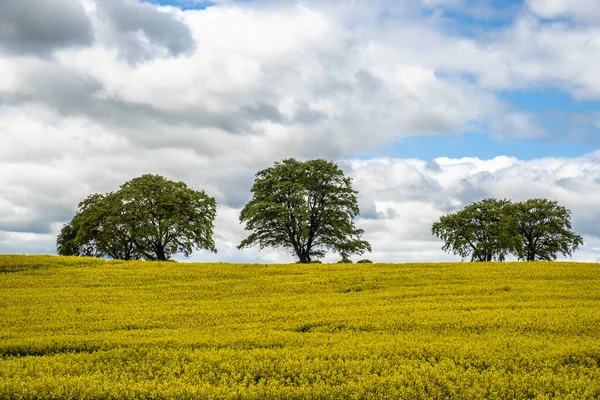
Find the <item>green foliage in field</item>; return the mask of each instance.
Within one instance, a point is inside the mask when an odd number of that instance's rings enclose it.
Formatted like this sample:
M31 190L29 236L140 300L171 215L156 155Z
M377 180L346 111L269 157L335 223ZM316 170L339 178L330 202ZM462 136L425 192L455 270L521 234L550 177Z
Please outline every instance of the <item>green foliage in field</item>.
M264 265L163 263L108 261L81 258L0 256L0 399L72 398L101 399L176 398L286 399L343 398L461 398L466 399L549 398L600 399L600 269L597 264L540 262L534 263L333 264Z

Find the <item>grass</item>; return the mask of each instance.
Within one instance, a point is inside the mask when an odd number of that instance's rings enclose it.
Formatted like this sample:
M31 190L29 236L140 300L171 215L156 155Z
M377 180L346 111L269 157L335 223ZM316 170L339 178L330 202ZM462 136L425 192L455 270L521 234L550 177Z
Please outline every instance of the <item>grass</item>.
M600 265L589 263L490 263L253 265L127 262L44 256L0 256L0 398L5 399L177 399L210 398L253 399L425 398L498 399L600 398Z

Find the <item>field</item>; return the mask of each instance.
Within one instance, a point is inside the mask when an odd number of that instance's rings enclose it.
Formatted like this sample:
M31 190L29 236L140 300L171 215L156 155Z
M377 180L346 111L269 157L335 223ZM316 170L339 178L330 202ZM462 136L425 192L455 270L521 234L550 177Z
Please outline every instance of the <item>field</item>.
M551 398L600 399L600 265L562 262L518 263L348 264L267 265L124 262L44 256L0 256L0 399L140 399L230 398L235 399L339 399L344 398L547 399Z

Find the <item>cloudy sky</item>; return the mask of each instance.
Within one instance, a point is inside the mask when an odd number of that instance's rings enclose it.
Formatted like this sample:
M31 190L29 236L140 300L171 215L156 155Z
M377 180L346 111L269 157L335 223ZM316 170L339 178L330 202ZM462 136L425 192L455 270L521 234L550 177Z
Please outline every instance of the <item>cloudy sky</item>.
M238 221L239 210L247 201L255 172L287 157L334 159L353 178L361 209L360 225L374 249L367 257L375 261L459 260L440 251L441 243L430 234L430 225L442 215L488 196L521 200L538 196L556 200L572 210L573 228L584 237L585 245L575 253L573 260L600 261L600 26L600 9L596 0L256 0L182 1L94 0L0 0L0 253L55 253L56 233L73 216L78 202L91 193L114 191L124 182L143 173L160 174L206 192L219 202L215 233L218 255L198 251L189 259L207 261L290 262L294 258L282 251L235 250L245 233Z

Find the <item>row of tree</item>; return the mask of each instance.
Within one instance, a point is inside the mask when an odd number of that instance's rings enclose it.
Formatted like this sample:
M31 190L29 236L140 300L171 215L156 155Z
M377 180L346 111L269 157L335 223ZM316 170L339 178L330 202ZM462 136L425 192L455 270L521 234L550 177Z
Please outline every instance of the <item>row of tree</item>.
M460 211L443 216L432 225L432 233L444 241L443 250L459 255L463 258L471 257L471 261L502 261L510 254L521 260L531 261L540 260L555 260L559 252L568 257L583 243L582 238L571 230L571 211L549 199L537 198L515 203L505 199L488 198L471 204Z
M57 239L57 250L60 255L90 256L129 260L168 260L176 253L190 254L195 248L217 252L213 238L216 201L204 192L191 189L185 183L171 181L161 176L146 174L126 182L118 191L105 194L92 194L80 203L77 212L71 221L64 225ZM349 256L371 251L371 245L362 238L363 230L355 227L354 218L359 215L358 202L350 180L336 164L322 159L303 161L286 159L258 172L251 190L253 196L240 213L240 221L250 233L239 245L238 249L256 246L260 248L284 248L296 255L301 263L308 263L325 255L326 251L338 252L343 261L349 261ZM442 249L476 261L504 260L511 253L524 260L548 260L556 258L557 252L570 256L583 240L570 230L570 211L552 201L536 199L514 204L507 200L485 199L458 212L444 216L432 226L432 233L445 241Z
M63 227L57 239L57 250L60 255L94 256L130 260L168 260L176 253L190 254L194 248L216 252L213 235L216 201L202 191L195 191L182 182L174 182L157 175L147 174L128 181L118 191L105 194L93 194L81 202L74 218ZM302 162L294 159L287 159L257 173L252 190L252 198L240 213L240 220L251 234L237 246L241 249L258 245L260 249L268 247L283 247L293 252L303 264L324 256L327 249L336 252L346 261L350 255L372 250L370 244L362 239L363 230L355 228L354 219L359 213L356 191L352 190L351 181L335 163L319 159Z

